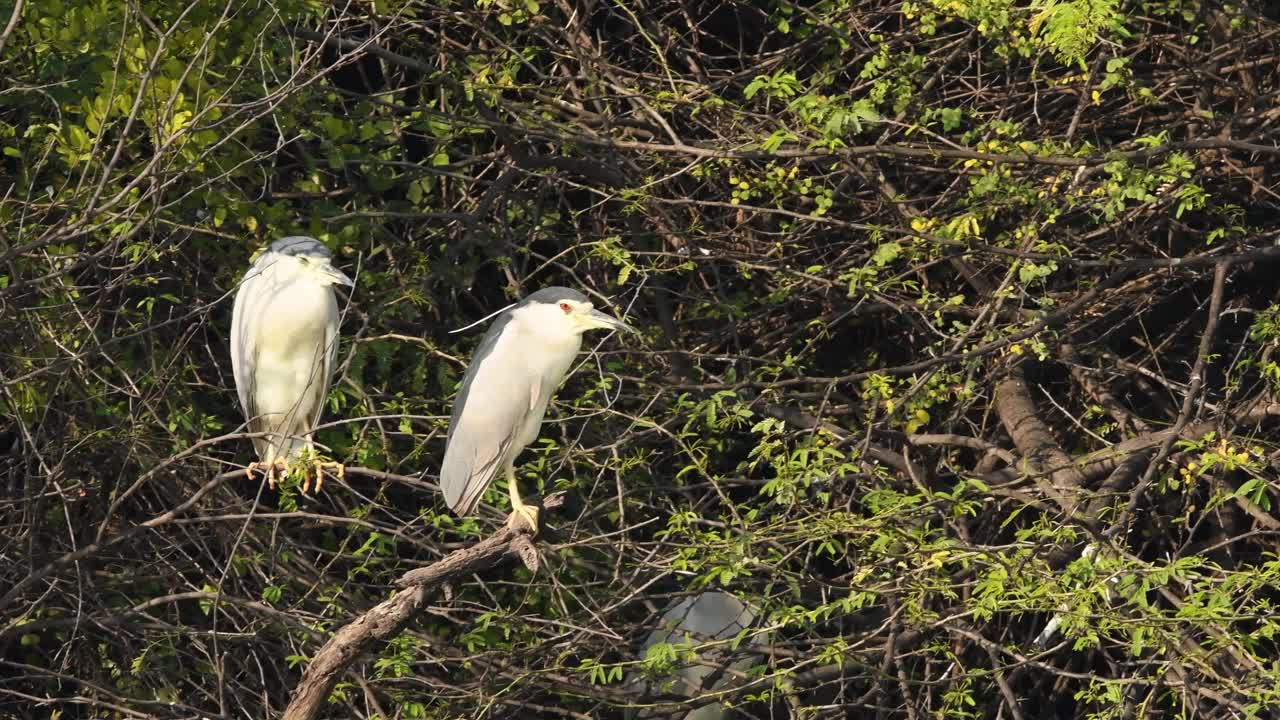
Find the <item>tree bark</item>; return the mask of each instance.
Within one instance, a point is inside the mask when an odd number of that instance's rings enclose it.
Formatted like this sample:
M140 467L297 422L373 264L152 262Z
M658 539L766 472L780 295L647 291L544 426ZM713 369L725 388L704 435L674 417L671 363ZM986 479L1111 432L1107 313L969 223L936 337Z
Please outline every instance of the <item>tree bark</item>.
M396 636L416 617L428 598L453 578L490 566L510 553L520 557L528 564L532 549L530 528L507 524L497 533L471 547L456 551L429 566L408 571L396 582L402 589L386 600L370 609L342 628L323 646L308 665L283 715L283 720L312 720L317 717L337 680L348 667L380 641L384 642ZM544 502L544 509L554 508L561 503L562 497L550 496Z
M994 398L995 409L1023 459L1029 466L1024 471L1037 474L1046 473L1049 479L1048 486L1041 485L1042 490L1067 514L1074 514L1085 480L1084 476L1061 447L1049 428L1041 419L1026 382L1021 365L1013 367L1007 375L997 383Z

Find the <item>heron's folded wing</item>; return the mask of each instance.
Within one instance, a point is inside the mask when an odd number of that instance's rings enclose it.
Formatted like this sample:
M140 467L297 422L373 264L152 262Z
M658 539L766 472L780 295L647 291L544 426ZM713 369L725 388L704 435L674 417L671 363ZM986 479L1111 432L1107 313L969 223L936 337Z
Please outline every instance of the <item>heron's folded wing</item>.
M250 423L250 432L254 431L252 423L258 414L254 405L253 370L256 363L257 349L251 319L261 304L259 296L266 289L264 279L259 276L259 268L255 265L247 273L238 287L234 301L231 334L231 355L233 374L241 407Z
M502 470L506 454L512 450L527 417L532 382L536 382L527 369L524 356L503 337L504 318L499 318L481 341L455 400L439 482L448 506L460 515L468 515L495 476Z
M503 457L514 441L514 434L509 432L497 437L501 431L491 425L477 425L474 430L467 428L455 435L455 439L447 448L441 474L441 485L447 505L460 516L471 514L483 493L503 468Z

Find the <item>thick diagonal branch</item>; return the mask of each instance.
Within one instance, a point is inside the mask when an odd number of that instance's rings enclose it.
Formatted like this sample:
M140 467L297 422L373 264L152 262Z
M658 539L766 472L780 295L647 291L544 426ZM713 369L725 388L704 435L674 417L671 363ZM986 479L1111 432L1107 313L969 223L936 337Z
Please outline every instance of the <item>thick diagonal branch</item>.
M1028 467L1023 468L1024 472L1047 475L1049 483L1041 487L1057 505L1069 514L1073 514L1086 478L1063 450L1049 428L1041 419L1026 382L1022 367L1016 365L996 386L994 404L1001 421Z
M348 667L377 644L395 637L416 617L431 596L451 579L492 565L510 553L525 557L530 549L528 528L507 524L501 531L471 547L456 551L427 567L413 570L401 577L397 584L404 588L386 600L367 611L339 630L316 654L307 667L283 715L283 720L310 720L317 717L336 681ZM562 498L553 495L544 501L544 508L553 508L561 503Z

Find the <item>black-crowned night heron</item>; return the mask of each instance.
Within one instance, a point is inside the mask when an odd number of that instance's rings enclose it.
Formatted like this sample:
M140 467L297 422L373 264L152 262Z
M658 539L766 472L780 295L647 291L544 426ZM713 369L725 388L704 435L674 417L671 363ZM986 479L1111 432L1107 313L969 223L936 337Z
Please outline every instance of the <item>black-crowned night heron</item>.
M1047 649L1070 610L1069 606L1061 604L1046 626L1034 640L1035 645L1042 650ZM1067 571L1077 571L1083 574L1092 574L1098 572L1096 565L1100 547L1095 543L1090 543L1083 549L1081 559L1074 561ZM1113 574L1106 581L1105 599L1109 602L1113 599L1113 591L1118 584L1120 576ZM1104 549L1102 553L1102 560L1115 558L1113 554L1108 552ZM1073 625L1082 626L1082 622L1078 620Z
M336 362L340 318L333 285L353 286L352 280L331 264L331 251L315 238L296 236L275 241L252 265L237 290L233 312L231 346L233 370L239 397L251 433L264 433L252 439L258 458L245 469L250 478L255 468L265 467L269 484L274 488L276 465L285 465L304 448L313 449L312 432L322 414ZM333 467L341 478L341 464L316 462L316 491L321 489L324 467ZM304 482L303 493L309 489L309 477Z
M578 291L559 286L540 289L502 312L492 323L475 352L454 404L439 482L449 507L461 517L470 514L498 472L505 471L514 517L521 515L535 532L539 526L537 508L523 503L518 492L513 463L521 451L537 437L548 404L580 350L584 332L593 329L618 329L634 332L626 323L599 311Z
M662 680L651 682L636 677L628 681L627 687L638 694L675 694L693 698L743 682L735 673L745 672L760 662L759 654L749 653L735 659L729 641L755 622L756 613L734 595L718 591L706 591L673 603L663 613L659 627L648 636L643 647L646 656L658 645L688 645L697 651L697 661L687 664L677 662L674 672ZM683 716L683 720L721 720L727 716L727 709L719 702L711 702L684 713L675 713L674 718ZM648 708L624 713L629 720L668 717L668 713L655 713ZM767 644L767 638L753 634L744 645L759 647ZM721 664L734 672L724 672L715 666ZM685 657L685 653L676 653L677 657Z

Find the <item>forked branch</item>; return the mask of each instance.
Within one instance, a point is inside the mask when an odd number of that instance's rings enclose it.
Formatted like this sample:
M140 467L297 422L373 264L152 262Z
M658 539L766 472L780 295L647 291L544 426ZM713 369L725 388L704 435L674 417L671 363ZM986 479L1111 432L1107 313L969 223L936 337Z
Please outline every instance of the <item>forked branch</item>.
M491 566L509 554L517 555L532 569L536 569L536 558L527 526L507 524L495 534L470 547L456 551L428 566L407 572L396 582L402 589L386 600L370 609L342 628L329 639L308 665L283 715L284 720L311 720L317 717L335 683L346 669L376 644L394 638L416 617L430 597L453 578ZM543 509L554 509L563 502L562 495L556 494L544 499Z

